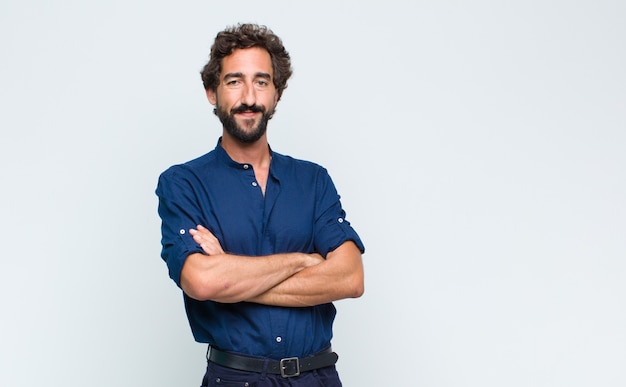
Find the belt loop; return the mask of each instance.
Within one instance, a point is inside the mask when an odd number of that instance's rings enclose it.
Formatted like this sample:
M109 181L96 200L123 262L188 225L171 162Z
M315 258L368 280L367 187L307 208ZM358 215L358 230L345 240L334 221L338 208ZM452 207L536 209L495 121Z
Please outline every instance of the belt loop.
M262 368L261 376L261 380L264 380L266 377L269 366L269 359L266 358L264 361L263 370Z

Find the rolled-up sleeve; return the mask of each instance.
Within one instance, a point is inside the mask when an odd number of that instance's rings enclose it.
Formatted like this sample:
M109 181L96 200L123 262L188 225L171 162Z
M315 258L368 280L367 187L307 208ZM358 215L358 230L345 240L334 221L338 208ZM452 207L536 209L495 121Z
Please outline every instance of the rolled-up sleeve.
M316 251L325 256L330 252L334 250L346 241L353 241L363 254L365 250L364 245L355 230L351 227L350 223L346 218L346 214L341 205L340 197L332 180L325 168L321 168L316 180L317 199L316 208L316 217L314 227L315 243Z
M180 288L180 279L182 268L186 259L190 254L202 252L202 248L195 242L189 232L189 228L194 228L201 223L201 213L189 176L186 176L178 165L167 170L160 175L156 191L159 200L158 212L161 219L162 247L161 256L167 265L170 277Z

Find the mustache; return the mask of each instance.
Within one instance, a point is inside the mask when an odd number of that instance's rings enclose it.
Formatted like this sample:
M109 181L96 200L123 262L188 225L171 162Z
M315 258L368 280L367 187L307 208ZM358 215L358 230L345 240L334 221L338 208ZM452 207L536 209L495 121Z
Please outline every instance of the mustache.
M254 104L254 105L241 104L238 107L231 109L231 114L241 113L246 112L259 112L264 113L265 111L264 107L259 105Z

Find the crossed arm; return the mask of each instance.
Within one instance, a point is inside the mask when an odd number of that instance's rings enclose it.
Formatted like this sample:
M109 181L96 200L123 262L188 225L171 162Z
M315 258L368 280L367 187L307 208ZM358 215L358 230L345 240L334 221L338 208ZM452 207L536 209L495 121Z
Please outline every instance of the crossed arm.
M326 259L318 254L292 253L279 254L257 257L240 256L225 253L217 239L207 228L199 227L190 231L194 239L203 249L205 254L199 253L191 254L186 260L181 272L181 285L186 294L198 300L210 300L226 303L246 301L269 305L292 307L312 306L342 299L360 297L364 291L364 276L360 249L351 241L345 242L333 251L328 253Z

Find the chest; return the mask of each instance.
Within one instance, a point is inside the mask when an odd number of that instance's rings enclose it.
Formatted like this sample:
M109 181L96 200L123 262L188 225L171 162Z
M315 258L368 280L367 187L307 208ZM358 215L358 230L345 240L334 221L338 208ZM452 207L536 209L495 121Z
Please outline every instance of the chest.
M306 252L312 251L316 205L315 192L308 183L300 181L280 182L265 174L264 189L258 175L247 171L242 173L224 177L218 181L207 181L202 207L202 211L206 222L220 241L225 250L235 254L254 255L264 255L276 253L297 251Z

